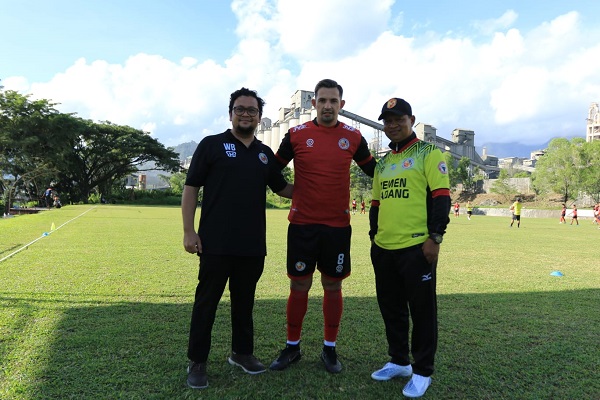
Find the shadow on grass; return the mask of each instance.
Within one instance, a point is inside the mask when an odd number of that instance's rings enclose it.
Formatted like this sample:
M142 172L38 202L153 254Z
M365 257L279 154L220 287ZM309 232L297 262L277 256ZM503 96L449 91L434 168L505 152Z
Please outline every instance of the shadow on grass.
M21 244L16 244L11 247L4 250L0 250L0 256L4 255L6 252L6 256L7 255L14 250L15 250L21 247L23 245Z
M370 373L388 360L382 321L374 298L345 298L345 308L338 346L344 372L333 376L324 371L319 359L322 337L321 301L314 289L309 302L303 338L303 360L286 371L250 376L226 363L230 340L229 303L221 302L213 334L213 345L209 361L209 389L194 391L185 387L186 349L191 304L103 303L55 307L61 317L53 332L44 332L46 353L33 368L33 376L19 391L17 398L40 399L169 399L192 398L228 399L256 398L267 399L371 399L400 398L405 379L377 383L370 379ZM487 399L592 398L600 392L597 371L599 361L598 338L600 290L582 290L567 292L447 295L439 296L440 338L435 376L426 398L451 399ZM276 355L285 341L285 300L261 300L255 306L256 355L267 365ZM27 299L0 297L0 304L14 308L15 316L11 329L18 330L29 324L35 324L36 309L52 307L50 302L35 297ZM29 349L15 349L19 341L10 339L1 342L1 357ZM15 379L7 366L3 371L8 380Z

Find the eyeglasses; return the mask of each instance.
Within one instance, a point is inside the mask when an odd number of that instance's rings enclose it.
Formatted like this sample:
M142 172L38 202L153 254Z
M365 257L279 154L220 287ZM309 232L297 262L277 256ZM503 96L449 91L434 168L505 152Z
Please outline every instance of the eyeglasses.
M241 116L245 113L249 114L248 115L253 117L257 115L259 111L257 108L251 107L247 108L239 106L233 107L234 112L237 116Z

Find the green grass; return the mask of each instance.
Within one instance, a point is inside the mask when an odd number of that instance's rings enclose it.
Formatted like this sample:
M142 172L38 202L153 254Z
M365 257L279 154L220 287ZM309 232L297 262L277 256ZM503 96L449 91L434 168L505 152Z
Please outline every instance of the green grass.
M322 343L321 289L317 279L312 289L303 334L303 360L288 370L251 376L225 362L230 348L229 296L226 291L219 308L209 362L209 388L197 392L185 386L187 334L197 274L197 258L183 251L180 211L177 207L73 206L0 220L0 259L49 231L53 222L58 229L0 264L0 399L377 399L400 398L405 379L376 383L369 374L388 360L383 325L375 298L374 279L369 257L367 216L353 216L353 273L344 283L345 309L337 346L344 371L334 376L325 372L318 357ZM509 228L508 218L475 217L469 222L464 216L453 218L444 241L438 269L439 342L434 379L425 399L590 399L599 397L600 269L597 248L600 231L586 219L578 227L558 224L557 219L523 219L521 228ZM287 211L268 210L268 255L265 271L259 284L255 309L256 355L265 363L270 363L285 342L285 309L289 285L284 268ZM556 269L564 273L563 277L549 276Z

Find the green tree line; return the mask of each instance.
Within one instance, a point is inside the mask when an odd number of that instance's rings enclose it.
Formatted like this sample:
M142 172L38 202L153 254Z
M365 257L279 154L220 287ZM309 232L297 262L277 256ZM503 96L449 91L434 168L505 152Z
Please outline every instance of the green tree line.
M77 117L74 113L62 113L55 109L57 104L45 99L33 100L30 95L23 95L11 90L4 91L0 85L0 196L7 213L16 192L22 192L32 199L39 199L47 186L53 186L61 195L63 201L88 202L90 195L110 197L112 192L123 189L125 178L132 173L140 171L149 163L155 169L166 171L170 175L164 175L163 179L169 182L174 195L180 194L185 180L185 173L180 171L178 155L172 148L166 148L146 132L127 126L114 124L108 121L95 122ZM559 193L565 202L583 193L591 195L596 202L600 201L600 141L588 142L581 138L568 139L558 138L551 141L544 155L537 162L535 171L531 177L536 194ZM450 153L445 152L452 190L461 182L465 191L476 191L479 182L486 177L466 156L457 161ZM350 170L351 184L351 199L370 201L372 181L354 162ZM518 191L508 185L509 173L503 169L493 191L505 193ZM287 168L283 171L289 181L293 181L293 171Z
M93 193L109 196L112 190L121 186L128 175L137 171L146 163L153 163L153 169L175 172L179 170L179 158L172 148L166 148L148 133L128 126L114 124L108 121L96 122L78 117L73 113L61 113L55 108L57 104L45 99L33 100L30 95L24 95L12 90L4 90L0 85L0 190L5 210L7 213L15 194L21 192L33 199L39 199L48 186L54 187L65 201L88 203L89 196Z
M546 193L553 192L561 195L564 202L575 199L581 194L591 195L595 202L600 202L600 141L587 142L582 138L574 138L570 140L563 138L556 138L550 142L545 154L536 162L536 169L532 176L533 185L537 193Z

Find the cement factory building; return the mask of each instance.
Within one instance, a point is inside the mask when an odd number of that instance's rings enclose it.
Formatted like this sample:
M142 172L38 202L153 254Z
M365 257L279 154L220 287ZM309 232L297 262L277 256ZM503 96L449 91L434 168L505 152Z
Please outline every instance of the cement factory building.
M500 170L497 157L486 154L485 147L481 156L475 151L474 131L462 129L453 129L451 141L437 136L437 128L420 122L415 125L414 130L419 139L433 143L444 152L450 152L457 160L467 156L473 165L480 168L488 178L496 178ZM268 118L262 118L256 137L276 152L282 139L290 128L304 123L316 118L316 111L312 106L311 101L315 93L311 91L298 90L291 98L290 106L280 108L278 121L273 122ZM387 139L383 133L383 125L345 110L341 109L339 113L341 120L365 133L361 128L362 124L374 129L374 138L369 142L370 147L376 154L381 155L388 151L387 146Z

